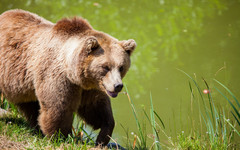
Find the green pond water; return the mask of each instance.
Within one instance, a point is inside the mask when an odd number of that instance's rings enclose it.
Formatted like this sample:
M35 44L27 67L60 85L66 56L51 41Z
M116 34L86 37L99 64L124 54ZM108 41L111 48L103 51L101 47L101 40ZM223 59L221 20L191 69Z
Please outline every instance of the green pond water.
M211 79L217 79L231 89L236 96L240 98L240 16L240 0L154 0L150 1L144 0L134 0L130 1L124 0L104 0L98 1L70 0L49 1L33 0L0 0L0 13L10 9L19 8L33 12L53 22L55 22L64 17L82 16L87 19L94 28L105 32L121 40L132 38L136 40L138 46L132 57L132 66L124 80L138 113L139 118L148 124L142 110L145 109L148 114L150 106L150 93L151 93L155 110L162 119L166 127L165 132L169 137L173 137L182 132L190 132L192 128L190 119L192 115L199 118L198 114L195 115L191 109L191 95L189 85L190 79L184 74L177 69L181 69L196 79L202 87L203 86L202 77L207 81L210 86L217 107L224 107L226 112L230 109L229 104L214 90L213 85L220 87ZM113 138L121 143L126 135L121 125L130 132L136 132L137 128L134 118L127 96L121 93L117 98L112 99L112 103L113 111L116 122L116 126L114 130ZM160 132L160 139L166 140L166 137ZM197 128L199 123L197 118L195 122ZM151 133L150 127L146 132ZM199 107L193 107L194 110Z

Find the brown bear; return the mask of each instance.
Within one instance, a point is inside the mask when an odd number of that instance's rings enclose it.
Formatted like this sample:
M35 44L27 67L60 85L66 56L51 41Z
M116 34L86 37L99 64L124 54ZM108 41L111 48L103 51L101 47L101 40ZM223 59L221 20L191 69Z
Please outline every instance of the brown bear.
M127 72L130 66L130 56L137 45L133 39L120 41L105 33L94 30L86 20L77 17L70 19L62 19L55 24L35 14L22 10L17 9L8 11L0 15L0 91L4 94L8 101L16 105L26 118L33 127L39 126L44 135L50 136L59 131L66 136L71 133L71 128L73 120L73 113L75 112L90 125L95 129L101 129L95 143L106 145L109 141L113 131L114 125L114 120L109 96L116 97L123 87L122 79Z

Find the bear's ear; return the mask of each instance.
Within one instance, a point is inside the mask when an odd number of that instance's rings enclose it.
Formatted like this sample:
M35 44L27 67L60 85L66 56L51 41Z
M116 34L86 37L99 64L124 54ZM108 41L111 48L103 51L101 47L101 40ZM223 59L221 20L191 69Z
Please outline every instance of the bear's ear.
M91 25L87 22L88 21L82 18L76 17L75 17L71 19L69 19L65 18L61 20L56 23L53 29L59 33L62 33L66 35L67 34L71 35L81 33L87 30L88 30L92 29Z
M98 49L100 46L96 38L92 36L88 38L87 37L85 44L85 49L87 53L88 54L89 54L94 51Z
M134 51L136 47L136 42L132 39L127 40L121 41L121 45L128 54L131 55L133 51Z

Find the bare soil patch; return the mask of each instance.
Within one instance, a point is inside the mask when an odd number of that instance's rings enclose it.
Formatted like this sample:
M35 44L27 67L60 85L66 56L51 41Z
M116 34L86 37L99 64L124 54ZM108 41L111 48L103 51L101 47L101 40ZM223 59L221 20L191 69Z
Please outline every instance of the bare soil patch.
M0 149L3 150L21 150L25 149L24 146L25 148L24 144L23 144L19 142L15 142L10 140L5 136L1 136L0 134Z
M0 109L0 117L3 117L10 114L9 112L1 108Z

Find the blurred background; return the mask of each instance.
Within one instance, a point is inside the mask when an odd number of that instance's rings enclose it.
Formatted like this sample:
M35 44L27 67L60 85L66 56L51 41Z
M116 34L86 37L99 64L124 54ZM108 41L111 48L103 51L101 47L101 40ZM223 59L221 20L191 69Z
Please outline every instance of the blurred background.
M132 56L132 66L124 80L124 82L134 103L139 116L144 121L144 115L142 110L148 111L150 107L150 94L151 94L155 111L161 118L165 125L165 131L169 137L175 136L181 132L191 132L191 127L190 114L194 115L193 110L198 106L191 106L191 92L189 88L189 78L178 69L182 70L187 73L202 84L203 77L209 84L216 106L223 107L227 110L230 109L229 105L226 100L220 97L218 93L211 88L218 85L212 79L217 79L225 85L239 98L240 96L240 27L240 0L155 0L151 1L143 0L119 0L115 1L111 0L64 0L54 1L32 0L0 0L0 13L10 9L18 8L33 12L55 23L62 18L69 17L80 16L87 19L94 28L107 33L115 37L120 40L133 39L137 42L137 47ZM137 132L134 117L126 94L119 94L118 98L112 99L112 103L113 111L116 122L116 126L114 130L113 138L120 144L126 135L124 131L123 127L130 132ZM164 140L167 137L161 134L159 138Z

